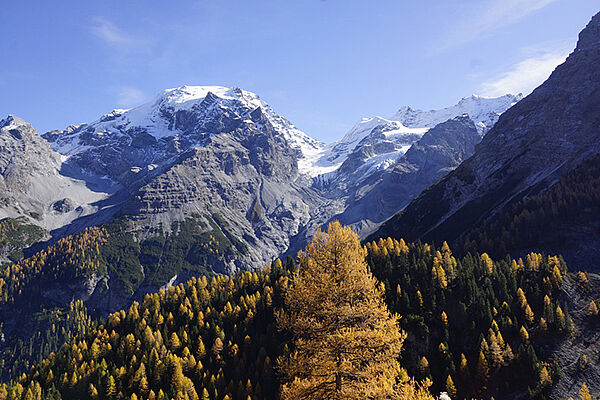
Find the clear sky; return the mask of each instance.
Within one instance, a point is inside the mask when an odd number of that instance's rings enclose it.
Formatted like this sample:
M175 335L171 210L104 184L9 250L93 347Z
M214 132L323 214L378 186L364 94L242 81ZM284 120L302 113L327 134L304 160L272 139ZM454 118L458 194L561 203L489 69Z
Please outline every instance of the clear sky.
M307 133L326 142L338 139L361 117L377 115L388 116L403 104L425 109L447 106L473 93L491 96L512 92L530 92L574 47L578 33L600 8L599 0L287 0L175 0L33 1L3 1L0 7L0 118L12 113L31 122L40 132L94 120L115 108L128 108L152 99L160 90L185 84L237 86L257 93L277 111Z

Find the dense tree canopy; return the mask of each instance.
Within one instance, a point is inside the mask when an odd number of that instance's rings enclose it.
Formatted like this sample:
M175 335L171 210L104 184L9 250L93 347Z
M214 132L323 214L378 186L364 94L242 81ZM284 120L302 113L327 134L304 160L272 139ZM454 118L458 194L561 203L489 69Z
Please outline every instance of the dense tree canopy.
M419 378L429 377L433 379L435 390L456 391L459 397L486 397L529 388L533 395L543 395L548 389L543 383L558 378L560 372L556 361L540 359L540 354L544 352L543 344L570 332L572 323L565 306L560 300L560 288L567 268L561 258L532 253L524 259L509 259L495 262L485 253L478 256L469 254L461 259L455 258L446 242L438 250L426 244L410 244L389 238L367 244L368 253L367 260L374 275L384 282L386 289L386 299L391 311L402 315L401 326L409 335L401 363L410 374ZM540 380L540 374L548 374L550 380Z
M40 314L40 323L32 326L35 341L15 342L3 357L4 372L24 368L27 372L0 387L0 399L225 399L270 399L302 392L321 380L328 391L342 390L352 394L371 384L370 398L383 398L396 390L403 399L427 398L430 381L432 392L445 391L457 398L501 396L529 391L532 397L544 398L550 385L561 378L557 362L547 357L547 346L558 337L569 334L572 324L567 308L560 295L566 267L561 258L532 253L523 258L494 260L485 253L456 257L445 242L440 248L390 239L369 243L363 249L350 231L334 223L328 232L321 232L299 258L301 267L296 273L296 260L276 261L264 270L232 276L206 276L145 296L140 302L100 320L91 319L82 302L74 302L63 309L45 309ZM23 263L5 284L4 305L20 301L38 290L35 279L69 272L75 277L102 270L113 253L103 250L104 230L90 230L58 244L36 259L39 263ZM597 318L597 303L585 306L590 318ZM578 280L584 286L588 277L579 273ZM411 375L423 385L405 381Z

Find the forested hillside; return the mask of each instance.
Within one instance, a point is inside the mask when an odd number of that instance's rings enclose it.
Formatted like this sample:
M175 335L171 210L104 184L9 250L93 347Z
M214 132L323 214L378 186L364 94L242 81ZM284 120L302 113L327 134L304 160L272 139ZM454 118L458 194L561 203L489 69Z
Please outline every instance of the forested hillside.
M473 242L483 252L492 246L499 257L504 257L505 249L523 252L547 250L554 254L563 254L575 266L593 267L595 262L590 260L598 247L598 200L597 195L598 155L600 151L600 75L596 66L600 60L600 14L596 14L581 32L576 47L563 64L557 66L548 79L531 93L505 112L476 148L475 154L439 181L425 190L403 210L383 224L373 237L391 237L440 243L444 241L455 243L468 234L468 247L473 249ZM551 189L561 178L563 182Z
M600 400L600 23L599 0L523 0L474 2L455 2L271 2L76 2L48 2L31 7L16 1L2 3L2 51L0 129L0 400ZM393 102L410 100L412 91L419 106L394 108ZM438 109L437 101L463 97L454 104ZM344 135L344 117L358 120ZM463 98L465 87L484 91ZM550 48L566 40L576 47ZM11 113L25 114L37 127ZM288 111L294 122L275 110ZM240 86L263 92L265 98Z
M573 326L568 311L559 299L561 286L567 268L560 258L531 253L524 259L506 259L494 262L487 254L471 255L456 260L446 243L438 250L426 244L409 245L389 238L366 244L369 251L368 261L374 273L386 285L387 301L391 310L402 315L401 325L410 335L402 361L410 373L418 377L432 377L436 391L446 390L455 398L486 398L529 390L532 397L545 394L554 380L560 379L560 371L557 362L546 357L546 345L569 333Z
M474 228L459 240L459 245L467 251L483 251L501 258L505 253L517 254L536 249L550 253L561 252L572 266L581 267L597 271L600 266L596 263L594 254L600 242L600 155L596 155L585 162L572 172L543 192L511 204L498 214Z
M33 361L39 361L58 349L63 341L94 326L93 319L129 305L130 299L144 283L146 290L157 290L159 286L184 269L190 273L203 274L208 272L204 266L211 255L226 251L223 242L228 240L222 235L207 235L198 243L198 231L194 222L190 220L177 224L178 235L161 235L138 244L123 221L116 220L110 224L100 227L91 227L78 234L61 239L51 246L17 263L4 265L0 270L0 312L4 337L1 342L4 364L0 372L2 376L11 378L16 376ZM0 227L5 227L4 243L23 236L24 226L18 222L3 220Z
M154 399L183 398L221 399L226 397L246 399L249 394L257 398L273 398L277 389L273 366L273 362L281 350L282 338L276 334L273 309L279 302L279 293L287 278L274 270L272 273L244 273L235 278L219 277L197 279L144 297L140 305L136 302L128 309L112 314L88 335L83 335L62 346L59 351L21 377L15 386L0 391L0 398L73 398L133 398Z
M276 368L277 359L294 348L290 333L276 324L277 310L286 310L282 297L295 278L296 262L290 257L284 266L278 259L263 271L241 273L233 277L219 276L197 278L146 296L126 309L94 322L88 319L64 334L68 342L41 362L37 362L13 382L4 384L0 390L0 399L78 399L82 398L149 399L190 398L217 399L278 398L282 376ZM432 392L447 391L454 398L501 398L508 395L529 395L534 398L545 398L551 386L561 378L560 360L549 358L554 345L573 331L573 323L560 292L568 270L561 258L532 253L523 259L493 260L485 254L455 258L447 244L438 249L423 243L408 244L401 240L384 239L367 244L367 260L372 272L384 285L386 303L391 311L400 315L400 328L407 333L400 360L402 367L418 380L433 380Z

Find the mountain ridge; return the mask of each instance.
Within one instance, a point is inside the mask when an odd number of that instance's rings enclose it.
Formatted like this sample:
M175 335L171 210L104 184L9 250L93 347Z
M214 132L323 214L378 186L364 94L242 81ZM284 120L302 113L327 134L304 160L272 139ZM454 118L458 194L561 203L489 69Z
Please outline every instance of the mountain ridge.
M375 235L380 236L404 236L406 240L454 241L473 226L494 214L509 202L542 191L590 157L600 152L599 138L600 134L598 116L600 112L600 75L594 66L599 60L600 41L596 40L600 30L600 14L596 14L581 33L577 46L564 63L557 67L547 80L526 97L504 113L478 146L474 155L436 184L426 190L403 211L386 222Z
M358 137L352 137L352 130L340 141L326 145L311 138L277 113L256 94L241 89L216 86L184 86L161 91L153 100L128 110L114 110L87 124L70 125L66 129L47 132L41 136L50 143L51 153L48 157L58 159L57 174L72 181L81 182L97 196L93 201L56 199L58 209L94 209L96 213L82 213L62 226L52 226L48 233L54 240L92 225L107 223L117 216L131 221L131 230L140 241L149 238L158 231L171 235L173 223L192 218L210 230L217 214L228 222L218 228L228 235L240 238L241 253L222 258L218 271L232 271L266 263L279 255L295 254L318 227L330 220L352 214L355 228L364 235L404 205L423 188L439 178L439 173L421 174L422 182L412 181L409 198L387 204L374 220L362 222L358 211L349 209L365 195L362 186L375 187L371 195L385 192L385 182L379 176L399 162L406 152L433 127L405 128L402 122L375 118L369 126L359 123ZM507 95L500 99L477 98L485 110L494 109L497 116L518 97ZM324 157L346 140L346 152L334 162L323 162ZM463 113L460 104L441 111L447 114L448 109ZM457 162L451 161L440 170L452 169Z

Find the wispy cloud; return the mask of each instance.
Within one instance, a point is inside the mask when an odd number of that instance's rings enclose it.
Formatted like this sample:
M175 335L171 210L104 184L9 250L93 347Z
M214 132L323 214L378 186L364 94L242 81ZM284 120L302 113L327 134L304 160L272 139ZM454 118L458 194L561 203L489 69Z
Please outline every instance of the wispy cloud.
M551 4L560 0L486 0L481 2L478 6L461 12L463 18L459 19L457 23L452 26L450 31L445 35L445 39L437 51L441 51L465 44L477 39L484 35L510 25Z
M556 66L564 62L568 54L566 50L549 52L529 57L515 64L507 71L486 82L481 85L480 92L485 96L498 96L510 93L514 94L521 93L525 95L529 94L534 89L547 79Z
M129 108L137 106L141 104L146 100L147 100L147 96L140 90L132 87L122 87L117 90L117 99L116 103L118 107Z
M129 34L125 32L110 21L102 17L97 16L92 19L92 23L90 29L93 34L107 44L116 47L123 48L123 49L136 46L141 43Z

